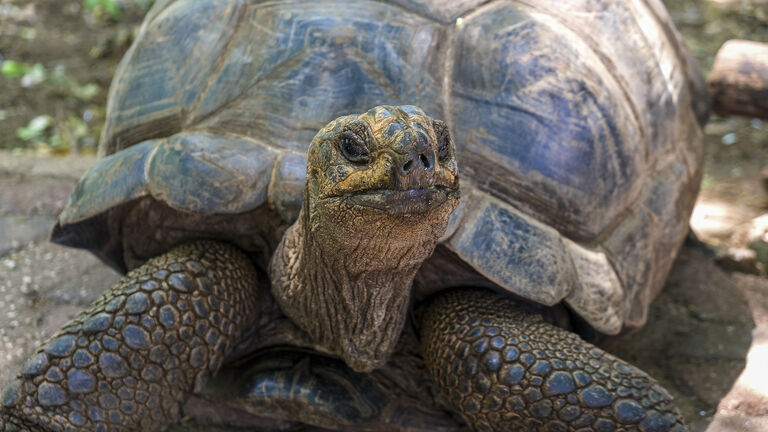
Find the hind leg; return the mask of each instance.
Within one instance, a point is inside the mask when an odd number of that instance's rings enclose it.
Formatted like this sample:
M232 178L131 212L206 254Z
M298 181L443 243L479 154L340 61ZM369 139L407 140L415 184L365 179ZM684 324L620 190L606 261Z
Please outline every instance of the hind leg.
M442 294L425 307L421 325L421 347L425 362L444 402L456 412L476 431L614 431L681 432L686 430L681 417L667 392L644 372L582 340L576 335L545 322L539 316L526 312L507 296L489 291L464 289Z
M3 394L0 407L0 431L34 430L68 431L83 430L157 430L178 420L181 405L193 391L201 388L211 375L215 374L245 328L252 324L259 307L259 277L248 258L234 247L222 243L203 241L179 247L130 272L88 308L50 339L26 362L17 378Z

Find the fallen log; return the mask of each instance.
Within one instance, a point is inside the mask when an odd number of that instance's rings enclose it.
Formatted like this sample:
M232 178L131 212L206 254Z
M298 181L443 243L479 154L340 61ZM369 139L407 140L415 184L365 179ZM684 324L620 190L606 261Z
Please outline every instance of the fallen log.
M768 43L763 43L738 40L732 40L725 43L717 53L714 64L708 80L709 89L712 101L712 108L715 113L722 116L739 115L768 119Z

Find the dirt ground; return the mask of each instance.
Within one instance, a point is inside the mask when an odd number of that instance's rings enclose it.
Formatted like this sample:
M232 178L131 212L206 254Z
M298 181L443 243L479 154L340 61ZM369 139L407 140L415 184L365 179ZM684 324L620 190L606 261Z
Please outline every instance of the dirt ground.
M46 235L80 175L95 161L93 154L103 120L108 85L121 54L126 50L147 3L133 0L116 1L125 8L121 17L113 17L103 10L86 8L80 0L0 0L0 61L12 60L32 67L39 62L45 73L17 76L0 75L0 321L0 388L4 387L25 357L44 339L96 297L119 276L88 254L48 244ZM648 325L637 333L610 343L606 348L650 372L673 392L693 431L768 431L768 280L758 261L768 262L768 190L760 171L768 166L768 121L713 117L705 130L705 171L702 189L692 220L693 236L687 241L663 291L653 305ZM724 41L735 37L768 42L768 3L756 1L698 0L667 0L668 9L705 72L710 69L716 50ZM41 116L45 121L40 129L31 128L33 120Z
M119 19L113 18L100 8L87 8L85 0L0 0L0 62L4 62L0 82L0 149L42 153L95 153L104 119L107 91L118 62L131 43L148 3L137 0L110 0L126 6ZM18 129L30 126L31 122L40 116L50 119L38 134L30 137L21 137ZM20 63L29 67L39 64L42 72L15 76L7 61Z

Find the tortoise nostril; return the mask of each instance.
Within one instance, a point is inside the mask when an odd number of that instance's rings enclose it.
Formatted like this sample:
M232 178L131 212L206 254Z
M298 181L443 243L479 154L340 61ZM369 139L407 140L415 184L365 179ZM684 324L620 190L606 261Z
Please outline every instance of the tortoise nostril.
M420 159L423 165L426 169L429 169L431 167L431 163L429 159L423 154L421 154L420 157Z
M415 164L420 163L424 169L429 170L432 166L432 162L429 157L424 154L420 154L417 158L412 156L403 164L402 169L402 173L409 173L416 168L418 168Z

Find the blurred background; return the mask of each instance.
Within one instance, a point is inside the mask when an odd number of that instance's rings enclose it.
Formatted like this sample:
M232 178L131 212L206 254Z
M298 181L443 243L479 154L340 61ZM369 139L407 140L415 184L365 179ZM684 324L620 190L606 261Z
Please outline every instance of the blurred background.
M0 148L17 153L55 154L80 153L95 153L103 123L108 88L118 62L131 43L145 13L154 0L0 0L0 57L2 77L0 81Z
M89 255L46 243L47 233L80 175L93 163L104 121L109 84L120 59L130 45L152 0L0 0L0 388L4 387L24 357L45 337L73 316L118 277ZM694 235L689 238L662 294L655 302L647 325L641 332L611 343L609 349L650 372L674 393L694 431L768 431L768 281L765 270L768 265L768 121L745 118L724 118L713 115L704 133L705 167L701 193L691 221ZM669 12L706 76L721 45L728 39L741 39L768 42L768 0L665 0Z

